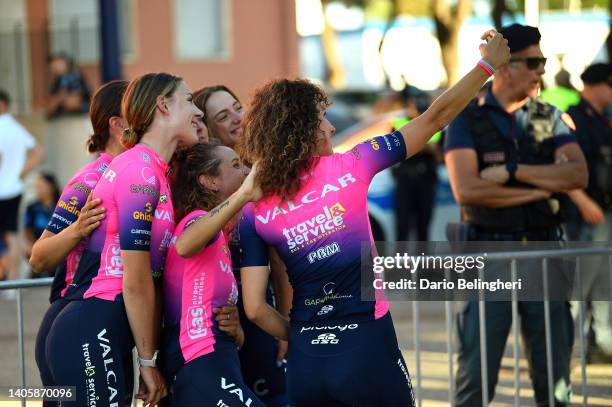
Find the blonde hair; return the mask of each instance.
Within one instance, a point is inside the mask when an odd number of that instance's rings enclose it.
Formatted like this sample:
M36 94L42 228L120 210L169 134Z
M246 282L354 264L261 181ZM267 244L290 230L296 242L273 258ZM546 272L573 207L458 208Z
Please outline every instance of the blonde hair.
M125 129L121 138L121 142L126 148L130 148L139 142L143 134L148 130L154 119L157 102L159 97L170 97L178 87L182 79L179 77L166 73L149 73L136 78L129 83L121 103L121 107L122 117L128 122L128 128Z

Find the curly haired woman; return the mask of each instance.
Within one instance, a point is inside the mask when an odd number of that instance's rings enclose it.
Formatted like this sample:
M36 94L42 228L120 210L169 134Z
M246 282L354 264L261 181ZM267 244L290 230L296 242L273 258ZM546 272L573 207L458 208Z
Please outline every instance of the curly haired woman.
M318 87L306 81L276 80L262 87L255 94L244 124L244 140L241 150L246 159L257 164L256 184L260 187L262 198L244 208L240 229L243 252L242 267L243 299L247 316L264 330L275 336L289 341L287 385L291 405L300 406L398 406L415 405L408 372L399 349L387 300L363 301L361 286L361 244L372 240L367 209L367 189L375 173L418 153L434 133L445 127L468 103L495 69L509 60L509 50L503 36L490 29L481 37L488 42L479 46L483 58L475 68L436 100L426 112L394 133L368 140L344 154L333 154L330 139L335 130L324 115L329 100ZM285 264L294 292L290 323L265 302L265 292L269 273L266 246L274 246ZM230 215L246 205L247 197L234 195L219 207L220 214ZM203 233L222 216L216 215L202 218L187 231L194 235Z
M287 405L287 399L285 387L286 378L284 365L287 347L287 342L278 340L259 328L246 317L240 294L237 305L245 337L245 345L241 348L239 353L241 370L245 383L268 407L283 407ZM205 124L212 139L217 140L224 146L234 149L243 137L242 125L245 110L235 93L225 85L214 85L197 90L194 94L194 104L202 110ZM266 291L267 304L273 305L284 315L288 316L291 305L291 290L284 265L274 250L270 248L270 275L271 283ZM240 271L241 245L237 227L228 234L228 244L231 255L234 272L238 285L239 292L241 292Z

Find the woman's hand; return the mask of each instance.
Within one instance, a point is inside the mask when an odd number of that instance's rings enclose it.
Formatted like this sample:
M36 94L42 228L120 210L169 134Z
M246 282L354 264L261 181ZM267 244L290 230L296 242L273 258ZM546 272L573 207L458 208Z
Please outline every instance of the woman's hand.
M510 56L510 51L507 40L499 33L494 30L487 30L481 37L481 39L487 42L480 45L479 48L482 57L496 69L508 63Z
M160 400L167 396L166 382L161 373L157 367L148 367L140 366L139 390L135 397L137 399L143 400L143 406L156 406Z
M286 363L286 358L288 350L288 341L282 340L279 339L277 345L278 345L276 361L277 366L280 367L284 364Z
M98 227L105 216L105 207L98 206L102 202L100 198L92 199L92 194L90 193L87 198L85 205L81 209L79 216L75 223L75 227L76 231L81 238L87 237Z
M257 185L255 180L257 175L257 162L252 167L249 173L245 179L241 187L246 195L247 199L251 202L255 202L261 199L263 194L261 189L259 185Z
M216 316L216 321L218 322L219 330L227 334L232 337L238 346L242 347L244 340L244 333L240 324L237 306L225 306L223 307L213 309L213 312Z

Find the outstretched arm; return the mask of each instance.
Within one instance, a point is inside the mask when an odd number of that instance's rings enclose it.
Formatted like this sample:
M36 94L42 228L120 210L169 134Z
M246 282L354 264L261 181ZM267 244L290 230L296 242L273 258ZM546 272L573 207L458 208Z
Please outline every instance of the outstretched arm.
M405 141L407 158L419 152L436 132L444 128L462 111L481 88L490 75L481 66L476 66L458 82L437 98L425 112L404 126L399 129ZM480 38L488 43L480 45L480 51L483 58L496 69L509 61L510 51L503 36L494 30L489 30Z

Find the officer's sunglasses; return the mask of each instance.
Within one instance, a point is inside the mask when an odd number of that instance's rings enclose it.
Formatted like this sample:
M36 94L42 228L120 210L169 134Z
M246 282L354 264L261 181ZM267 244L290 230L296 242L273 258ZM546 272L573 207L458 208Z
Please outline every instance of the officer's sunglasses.
M521 58L517 57L515 58L510 58L509 62L515 62L524 61L526 65L526 67L530 70L534 70L539 69L540 65L544 66L546 64L547 58L543 57L523 57Z

